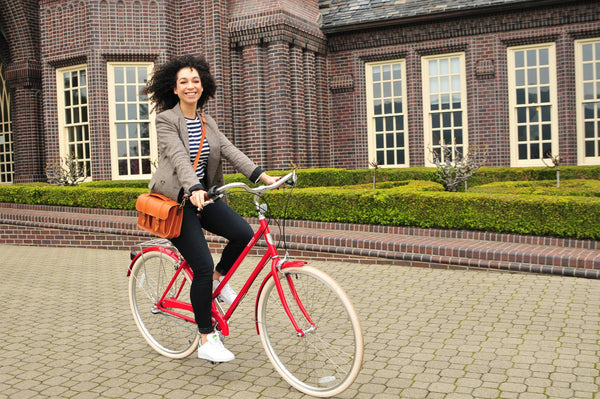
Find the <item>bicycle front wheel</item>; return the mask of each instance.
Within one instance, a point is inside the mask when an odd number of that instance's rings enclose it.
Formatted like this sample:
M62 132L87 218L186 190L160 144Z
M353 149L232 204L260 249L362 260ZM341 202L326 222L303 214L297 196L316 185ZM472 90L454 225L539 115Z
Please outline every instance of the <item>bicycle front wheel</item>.
M157 250L146 252L136 260L132 268L129 283L129 295L130 305L136 324L147 342L155 350L166 357L178 359L189 356L197 347L200 337L197 330L196 324L172 315L158 309L157 304L177 271L178 265L177 259L170 255ZM189 303L191 281L181 272L167 294L168 297ZM183 311L177 311L183 314Z
M257 316L260 339L269 358L277 372L291 385L303 393L319 397L329 397L339 394L349 387L357 377L362 365L364 347L362 330L358 316L349 298L340 286L328 274L308 266L284 268L279 276L285 296L296 321L305 333L302 337L297 333L284 310L276 287L274 278L270 278L265 285L258 300ZM293 291L297 292L299 301L315 325L311 326L293 295Z

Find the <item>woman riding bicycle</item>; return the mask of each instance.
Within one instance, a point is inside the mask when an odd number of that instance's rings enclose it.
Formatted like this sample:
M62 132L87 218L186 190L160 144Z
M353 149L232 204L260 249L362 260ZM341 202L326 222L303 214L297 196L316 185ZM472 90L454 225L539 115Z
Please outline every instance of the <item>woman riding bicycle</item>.
M275 183L278 179L268 175L230 142L219 130L215 121L209 115L202 115L200 111L209 98L214 96L216 85L205 57L186 55L174 59L156 68L144 91L160 113L156 117L159 154L158 166L149 184L150 190L181 202L185 194L190 196L185 203L180 236L170 240L191 266L194 275L191 287L191 302L201 339L197 357L216 362L233 361L234 355L224 347L212 325L211 314L212 291L231 267L253 235L253 231L249 224L222 200L205 207L208 187L223 185L222 159L226 160L238 171L254 182L261 181L268 185ZM215 268L213 259L204 235L203 229L225 238L229 241L222 253L220 261ZM237 295L228 284L221 290L220 299L230 305ZM195 171L193 165L200 150L199 159Z

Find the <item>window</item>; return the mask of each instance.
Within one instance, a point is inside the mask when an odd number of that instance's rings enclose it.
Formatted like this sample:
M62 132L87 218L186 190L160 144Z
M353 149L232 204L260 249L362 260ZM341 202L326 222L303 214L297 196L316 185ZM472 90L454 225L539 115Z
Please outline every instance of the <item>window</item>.
M575 41L575 48L576 82L577 86L577 112L578 164L583 165L595 165L600 164L600 38L595 39Z
M508 49L508 72L511 152L511 166L544 166L542 159L550 156L559 154L556 123L557 119L557 108L555 72L555 52L554 43L535 46L514 47Z
M77 160L79 167L83 169L87 177L91 177L91 162L90 139L88 117L87 82L87 68L83 65L57 70L57 78L59 125L59 134L60 154L61 158L72 157Z
M0 63L0 184L13 183L13 148L10 106L10 99L8 89L5 83L2 63Z
M145 87L152 69L153 63L108 63L110 131L111 137L111 159L113 179L124 179L147 178L151 176L152 170L152 161L157 159L157 150L153 122L151 118L149 99L140 92Z
M368 129L368 140L369 162L376 162L379 167L396 167L409 166L406 124L406 105L405 62L401 60L382 63L372 63L366 64L367 105Z
M468 147L465 72L465 58L463 53L457 53L438 56L424 57L422 61L423 77L423 89L424 123L425 164L431 167L433 158L430 151L435 152L441 160L445 161L445 153L441 151L442 145L449 147L453 158L461 158Z

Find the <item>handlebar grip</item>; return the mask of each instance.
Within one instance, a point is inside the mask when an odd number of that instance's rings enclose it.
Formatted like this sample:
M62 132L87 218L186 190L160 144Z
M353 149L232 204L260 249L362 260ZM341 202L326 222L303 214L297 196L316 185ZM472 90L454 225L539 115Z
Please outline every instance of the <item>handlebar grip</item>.
M210 188L207 193L208 198L212 200L218 199L220 196L217 189L218 189L218 186L215 185Z

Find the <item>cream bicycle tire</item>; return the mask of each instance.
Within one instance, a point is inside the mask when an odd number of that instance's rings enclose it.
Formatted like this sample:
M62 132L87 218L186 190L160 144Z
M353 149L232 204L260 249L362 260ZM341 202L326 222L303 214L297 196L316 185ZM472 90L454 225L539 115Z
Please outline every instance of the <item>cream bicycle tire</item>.
M289 287L286 280L280 275L288 303L301 329L309 331L302 337L298 336L283 308L273 278L267 281L259 297L257 307L257 319L260 339L269 359L278 373L292 386L302 392L317 397L329 397L337 395L347 389L355 380L361 370L364 348L363 333L355 308L342 288L328 274L309 266L285 268L281 271L292 278L300 299L312 319L316 324L316 329L311 329L292 296L288 293Z

